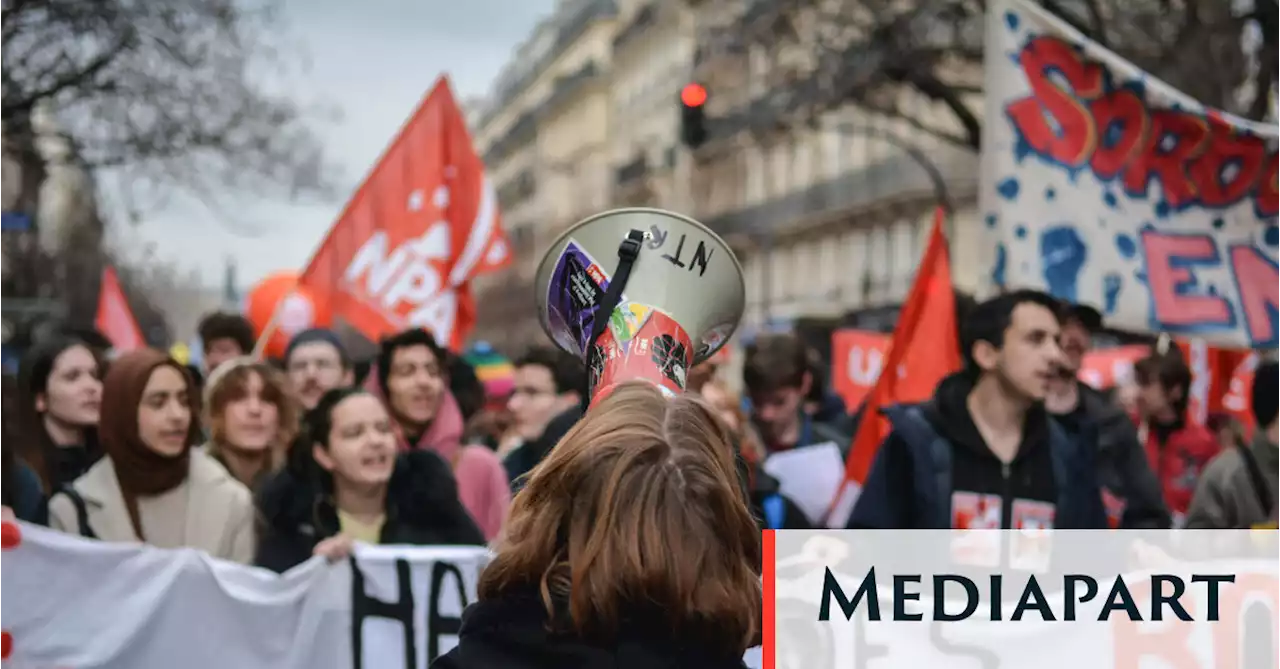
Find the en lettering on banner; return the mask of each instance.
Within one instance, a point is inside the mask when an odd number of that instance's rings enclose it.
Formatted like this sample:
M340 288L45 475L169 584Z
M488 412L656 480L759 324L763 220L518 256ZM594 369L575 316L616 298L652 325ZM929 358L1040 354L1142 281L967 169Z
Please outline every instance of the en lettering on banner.
M1061 298L1101 308L1110 325L1124 329L1194 335L1215 344L1243 348L1274 348L1277 344L1277 126L1253 123L1205 108L1086 38L1039 7L1023 0L999 0L990 3L987 28L986 83L987 109L983 140L981 207L992 237L991 281L997 286L1042 288Z
M281 576L266 570L215 560L193 549L173 550L90 541L25 524L5 523L1 607L4 669L135 669L143 667L317 669L426 669L431 659L456 645L463 608L474 600L478 573L490 556L482 547L358 547L353 559L330 565L317 558Z

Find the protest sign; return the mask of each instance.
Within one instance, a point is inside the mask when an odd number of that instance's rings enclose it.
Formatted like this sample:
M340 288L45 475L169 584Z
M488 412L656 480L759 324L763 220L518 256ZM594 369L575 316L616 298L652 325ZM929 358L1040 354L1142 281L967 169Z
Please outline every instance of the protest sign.
M491 556L484 547L357 546L354 557L331 565L318 557L284 574L218 560L192 549L171 550L86 540L32 525L6 522L3 526L3 559L0 563L0 622L0 655L5 669L136 669L142 667L316 669L426 669L432 660L457 645L463 609L475 600L478 575ZM759 647L745 656L751 667L759 667Z
M1198 336L1218 345L1258 348L1277 346L1277 126L1253 123L1204 107L1089 40L1041 8L1023 0L999 0L990 4L986 34L986 119L983 138L981 207L992 250L990 282L997 287L1039 287L1061 298L1098 307L1113 328Z
M329 565L317 557L284 575L213 559L192 549L171 550L89 541L30 525L5 523L1 580L4 669L184 667L191 669L223 669L227 667L270 667L282 669L425 669L433 658L456 645L463 608L474 600L478 573L489 557L483 547L357 547L354 558Z

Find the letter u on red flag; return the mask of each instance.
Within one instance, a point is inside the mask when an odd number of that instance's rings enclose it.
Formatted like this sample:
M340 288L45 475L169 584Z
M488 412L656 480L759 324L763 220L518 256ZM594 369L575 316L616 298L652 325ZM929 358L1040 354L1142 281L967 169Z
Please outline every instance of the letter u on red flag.
M509 265L509 244L502 229L495 192L487 178L446 78L441 78L400 131L345 207L301 277L299 282L330 301L333 312L372 340L413 326L431 330L442 344L458 349L474 324L474 306L467 283L477 275Z
M889 432L888 420L879 414L881 407L902 403L921 402L931 397L936 386L945 376L959 370L962 365L958 342L954 297L947 244L943 229L944 213L938 208L924 256L907 299L900 312L887 358L874 388L867 398L865 408L846 465L846 481L832 504L833 509L850 484L859 485L865 478L880 444Z

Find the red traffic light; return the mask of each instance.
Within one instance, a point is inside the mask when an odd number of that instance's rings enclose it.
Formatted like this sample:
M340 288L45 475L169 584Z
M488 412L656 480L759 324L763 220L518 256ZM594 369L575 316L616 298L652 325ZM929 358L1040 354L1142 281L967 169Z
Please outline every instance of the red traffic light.
M697 83L689 83L682 90L680 96L682 103L688 107L700 107L707 101L707 92L704 86Z

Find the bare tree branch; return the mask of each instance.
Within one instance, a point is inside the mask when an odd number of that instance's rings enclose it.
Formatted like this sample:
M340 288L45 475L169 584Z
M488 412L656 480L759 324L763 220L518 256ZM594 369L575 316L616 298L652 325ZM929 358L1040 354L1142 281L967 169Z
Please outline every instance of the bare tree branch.
M287 81L292 72L274 45L283 29L276 17L274 0L6 0L3 16L2 92L0 108L9 129L13 120L31 116L38 105L47 105L57 116L67 138L87 168L124 171L123 186L144 182L161 189L193 190L265 197L327 196L333 192L334 176L322 157L321 144L308 124L320 109L307 108L275 90L273 82Z
M812 118L850 103L903 119L945 140L978 150L981 136L981 100L972 94L982 83L985 0L922 0L906 3L889 0L760 0L751 4L736 0L703 0L699 14L719 17L713 24L700 28L700 50L750 62L751 77L763 80L767 97L787 100L793 113ZM1236 15L1227 0L1038 0L1042 6L1099 43L1118 52L1139 67L1207 105L1259 120L1268 112L1277 74L1276 0L1256 0L1252 16ZM911 118L919 113L888 102L905 87L944 105L955 123L941 124ZM1260 27L1262 38L1251 43L1243 39L1251 23Z

